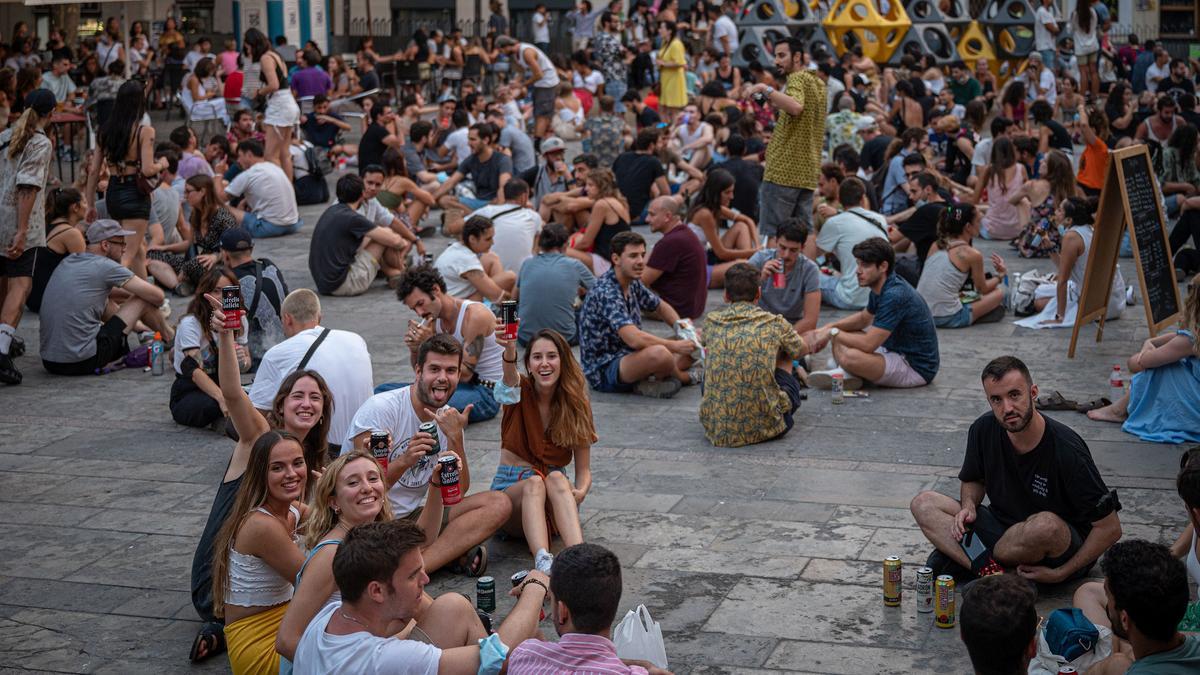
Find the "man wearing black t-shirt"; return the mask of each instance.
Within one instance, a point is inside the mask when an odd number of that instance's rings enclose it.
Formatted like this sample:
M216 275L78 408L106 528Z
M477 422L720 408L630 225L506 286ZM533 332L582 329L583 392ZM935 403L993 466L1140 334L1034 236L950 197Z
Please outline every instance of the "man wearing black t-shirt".
M403 272L405 239L388 227L379 226L357 212L363 201L365 187L363 179L355 174L346 174L339 178L336 187L338 202L324 211L313 231L308 262L310 272L321 295L356 296L366 292L381 269L392 283Z
M939 220L947 205L946 201L940 192L936 177L927 171L914 175L908 184L910 199L915 205L908 211L893 217L897 228L889 235L895 248L899 251L906 251L910 243L915 245L919 272L923 267L930 247L937 238L937 228Z
M612 167L618 189L627 200L633 224L644 224L646 206L653 197L670 195L670 188L662 164L654 154L659 135L656 129L644 129L639 131L634 143L632 151L627 151L618 156ZM658 188L656 193L651 188Z
M1086 575L1096 560L1122 535L1116 493L1106 487L1082 438L1062 423L1042 416L1033 405L1038 392L1023 361L1006 355L993 360L983 370L982 381L992 412L977 419L969 429L966 455L960 472L961 502L934 491L922 492L909 506L924 534L936 547L927 564L938 574L951 574L963 578L994 573L997 565L1014 568L1022 577L1040 583L1060 583ZM969 558L962 544L966 532L973 532L987 550Z
M383 164L382 157L389 147L401 150L405 144L403 138L391 132L387 126L394 118L394 113L392 107L386 103L376 102L370 112L371 123L364 132L359 142L358 153L360 174L366 166Z
M491 203L503 204L503 188L513 174L513 165L511 157L496 150L494 146L499 136L499 129L491 123L481 122L470 126L468 133L468 144L472 154L461 161L457 168L443 184L433 193L433 197L446 212L443 233L448 236L454 236L461 232L465 214L479 209ZM469 178L473 182L474 196L455 195L454 189L462 181Z
M654 129L662 121L661 116L654 110L645 104L637 92L630 90L622 97L621 101L629 106L635 112L637 121L637 129L640 130L649 128Z

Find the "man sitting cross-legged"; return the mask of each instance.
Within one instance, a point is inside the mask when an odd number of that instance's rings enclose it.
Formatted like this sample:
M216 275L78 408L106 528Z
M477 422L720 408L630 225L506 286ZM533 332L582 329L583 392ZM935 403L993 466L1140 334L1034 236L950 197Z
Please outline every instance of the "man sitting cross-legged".
M463 358L462 347L449 335L435 335L422 342L416 356L414 384L374 395L359 408L352 422L344 445L351 444L357 449L366 450L372 432L387 432L391 442L385 480L389 486L388 497L396 517L416 520L423 508L439 508L441 504L420 504L437 469L439 456L457 455L460 461L460 491L466 496L470 486L470 469L465 450L463 433L469 411L458 412L448 404L458 384ZM475 576L482 574L487 565L487 550L483 543L508 520L511 510L510 500L503 493L488 491L464 497L460 503L446 508L441 532L434 541L422 545L426 571L433 571L453 563L453 571ZM436 422L437 438L418 429L422 422ZM432 499L440 500L440 493L429 490Z
M518 601L494 634L489 636L469 601L454 593L445 593L425 609L422 634L411 633L402 639L397 636L397 627L404 627L417 613L423 600L429 565L422 555L423 531L414 524L400 520L359 525L346 534L331 564L341 599L330 602L312 619L296 647L293 672L297 675L323 675L327 673L354 673L364 675L382 675L388 673L442 673L453 675L500 672L509 649L538 634L538 616L548 593L548 577L534 569L520 586L510 592Z
M858 285L871 290L866 308L814 331L805 337L815 353L832 341L832 353L838 368L811 373L809 384L817 388L829 389L834 375L841 373L845 376L844 386L848 389L858 388L864 379L878 386L904 388L924 386L934 379L940 364L936 328L926 303L910 284L894 272L895 254L887 239L875 237L862 241L853 247Z
M636 392L651 397L669 397L677 393L682 384L697 384L702 376L699 369L691 369L696 345L692 340L662 338L641 329L642 312L652 313L669 325L677 326L679 317L675 310L642 284L640 280L645 267L646 245L641 235L631 232L620 232L611 239L612 269L599 278L586 297L579 316L581 359L589 385L600 392Z
M998 565L1014 569L1022 576L1038 583L1060 583L1086 575L1098 557L1122 536L1115 490L1110 492L1099 474L1085 442L1066 425L1041 415L1033 405L1039 391L1023 361L1006 355L993 360L984 368L981 380L992 411L974 421L968 433L965 458L960 473L960 501L931 490L915 496L909 509L928 540L936 547L928 562L936 574L953 574L961 578L995 573ZM961 544L967 531L976 534L986 550L971 558ZM990 504L982 505L985 495Z
M336 187L338 202L324 211L313 230L308 261L309 270L321 295L356 296L365 293L381 269L389 279L398 278L404 267L404 257L408 244L400 234L388 227L378 225L357 212L364 202L364 180L356 174L348 173L339 178Z

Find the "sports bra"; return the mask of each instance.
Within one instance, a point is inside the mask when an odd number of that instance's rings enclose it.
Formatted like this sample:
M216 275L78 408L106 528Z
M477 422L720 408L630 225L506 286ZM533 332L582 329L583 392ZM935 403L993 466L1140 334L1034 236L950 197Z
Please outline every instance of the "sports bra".
M404 196L400 194L385 190L380 190L376 197L380 204L389 210L393 210L402 205L404 200Z
M260 557L236 551L231 545L229 552L228 574L229 580L225 596L225 604L243 607L260 606L275 606L289 601L294 593L293 585L281 576ZM298 509L291 505L288 510L299 522L300 515ZM272 513L259 506L256 510L274 518ZM293 532L294 542L297 535Z

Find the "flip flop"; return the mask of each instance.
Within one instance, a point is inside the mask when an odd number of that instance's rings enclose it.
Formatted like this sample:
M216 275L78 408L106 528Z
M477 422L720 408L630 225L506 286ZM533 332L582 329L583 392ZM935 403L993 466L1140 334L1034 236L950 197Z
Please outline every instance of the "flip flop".
M448 567L449 571L458 574L470 577L478 577L486 572L488 560L488 550L485 545L481 544L472 548L461 558L453 564ZM462 562L467 560L466 565Z
M1112 402L1104 396L1087 402L1086 403L1078 404L1075 409L1081 413L1086 413L1090 411L1111 405Z
M1050 394L1036 398L1035 405L1038 410L1053 411L1077 411L1080 405L1076 402L1065 399L1058 391L1054 391Z
M192 663L198 663L226 651L226 644L222 624L206 623L197 634L194 640L188 657ZM205 653L201 656L200 651L203 646Z

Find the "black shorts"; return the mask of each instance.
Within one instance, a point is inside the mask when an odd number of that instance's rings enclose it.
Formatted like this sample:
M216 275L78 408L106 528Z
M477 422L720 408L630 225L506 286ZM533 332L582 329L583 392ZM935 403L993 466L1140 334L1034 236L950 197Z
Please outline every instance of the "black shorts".
M987 547L992 550L1008 528L1003 525L990 510L987 506L981 505L976 508L976 518L971 527ZM1064 564L1083 546L1084 538L1070 523L1066 523L1071 535L1071 542L1067 550L1062 554L1052 558L1048 557L1039 562L1039 565L1051 568L1058 568ZM1086 576L1093 565L1089 564L1078 570L1070 578L1063 581L1068 581Z
M32 277L35 265L37 252L37 247L27 247L20 257L14 259L10 259L0 254L0 277L7 278Z
M140 192L137 186L136 175L111 177L105 195L105 204L109 215L112 219L120 221L137 219L148 220L150 215L151 197Z
M800 406L803 398L799 381L792 373L779 368L774 368L774 378L777 385L788 397L790 408L789 412L784 414L785 429L778 435L783 437L794 425L794 415Z
M127 338L125 331L127 327L124 321L118 316L113 316L103 324L96 337L96 352L94 356L84 361L75 363L60 363L43 360L43 364L46 371L53 374L69 376L92 375L108 364L128 354L129 350Z

